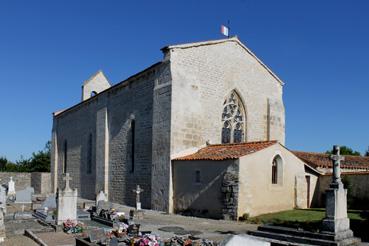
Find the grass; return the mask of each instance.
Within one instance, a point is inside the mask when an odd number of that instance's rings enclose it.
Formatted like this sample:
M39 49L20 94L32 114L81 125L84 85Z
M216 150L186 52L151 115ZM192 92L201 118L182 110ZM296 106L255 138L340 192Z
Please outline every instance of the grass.
M310 231L316 232L320 230L321 226L321 222L325 216L325 209L321 209L297 209L267 214L249 218L248 221L252 223L270 224L294 228L299 228ZM348 210L348 216L350 219L351 228L354 232L355 235L360 237L365 241L369 240L369 236L365 229L369 227L369 216L368 212L360 210Z

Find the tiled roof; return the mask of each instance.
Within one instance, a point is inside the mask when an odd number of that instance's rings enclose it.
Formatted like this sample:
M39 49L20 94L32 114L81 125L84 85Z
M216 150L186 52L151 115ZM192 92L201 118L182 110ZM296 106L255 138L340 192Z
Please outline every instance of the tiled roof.
M175 160L216 160L237 159L241 157L261 150L273 145L277 143L277 141L261 141L259 142L249 142L245 143L227 144L223 144L209 145L197 151L196 153L174 159Z
M307 164L314 168L331 168L332 166L332 161L329 154L319 153L306 152L296 151L292 151L295 155ZM345 160L341 162L341 166L342 168L353 169L368 169L369 171L369 157L353 156L345 156Z

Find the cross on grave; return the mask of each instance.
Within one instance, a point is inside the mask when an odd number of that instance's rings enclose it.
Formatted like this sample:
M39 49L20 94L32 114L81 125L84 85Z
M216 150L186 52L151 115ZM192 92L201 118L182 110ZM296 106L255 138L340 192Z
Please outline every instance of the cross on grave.
M72 179L69 174L70 173L66 173L63 178L63 179L65 182L65 186L64 190L66 191L70 191L71 189L69 183L69 181L73 180Z
M136 193L136 208L137 210L141 210L140 194L140 193L144 191L143 188L142 190L138 184L136 187L137 188L132 191Z
M343 155L342 157L340 154L340 147L336 145L333 148L333 155L330 157L333 163L333 171L331 187L336 187L342 184L341 177L341 171L340 167L341 161L343 161L345 159Z

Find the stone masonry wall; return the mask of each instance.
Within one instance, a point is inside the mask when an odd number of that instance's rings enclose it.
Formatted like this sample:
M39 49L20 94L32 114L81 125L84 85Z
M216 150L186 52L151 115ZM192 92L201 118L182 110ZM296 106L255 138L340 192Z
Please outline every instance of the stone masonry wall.
M171 130L171 155L189 148L203 146L208 139L212 144L221 143L222 116L224 99L234 89L242 99L246 112L246 141L258 141L267 139L268 131L267 117L268 111L268 100L270 104L270 140L277 140L283 144L285 140L285 116L282 95L283 86L249 53L234 40L213 45L204 45L188 48L174 48L170 51L171 68L173 80L172 85L172 114L176 114L172 117Z
M168 63L159 63L144 71L86 101L69 109L54 118L54 126L57 137L57 153L58 165L58 180L59 188L62 184L62 179L64 156L64 142L67 141L67 172L72 175L71 187L77 188L80 196L86 198L95 199L96 189L102 189L108 185L108 196L110 201L130 205L135 205L135 194L131 191L139 184L144 191L141 196L141 200L143 208L151 208L152 167L156 165L161 165L160 158L167 158L167 165L170 165L169 152L169 146L165 141L160 146L153 143L153 128L158 129L157 135L160 131L167 135L168 128L163 129L162 122L169 122L168 113L171 103L166 99L168 95L160 91L154 92L154 86L165 84L163 72ZM89 135L92 134L92 173L87 172L88 149ZM135 125L134 138L134 154L132 159L132 124L133 120ZM164 104L154 102L154 98L165 98ZM165 156L153 154L153 148L162 152ZM156 107L157 116L153 116L153 107ZM101 150L100 146L106 146L107 150ZM108 169L104 166L107 158L108 164ZM103 132L107 127L108 135ZM170 177L169 172L163 175ZM104 145L108 138L108 146ZM109 174L101 173L107 170ZM167 108L161 111L162 106ZM132 170L132 160L134 164Z
M15 190L18 191L26 188L31 186L31 173L26 173L8 172L0 172L0 183L3 184L8 184L10 177L12 177L14 182L15 182Z
M47 194L51 193L51 175L50 173L42 172L34 172L32 173L31 174L31 185L34 189L35 190L35 194Z
M50 173L42 172L25 173L9 172L0 172L0 182L1 184L5 184L7 185L10 179L10 177L12 177L14 182L15 182L15 190L17 191L22 190L28 187L33 187L35 191L35 194L47 194L51 192L51 177Z

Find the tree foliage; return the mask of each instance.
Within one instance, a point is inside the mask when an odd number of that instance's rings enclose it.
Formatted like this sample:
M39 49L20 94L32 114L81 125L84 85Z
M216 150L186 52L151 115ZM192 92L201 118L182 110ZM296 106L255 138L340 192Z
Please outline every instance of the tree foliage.
M346 146L341 146L340 149L340 154L342 155L346 155L361 156L361 153L357 151L355 151L351 148ZM332 154L333 152L331 149L330 151L326 151L326 154Z
M22 157L14 163L9 161L4 157L0 157L0 171L13 172L50 172L50 156L51 144L49 140L45 145L44 149L37 152L32 153L32 157L28 159L25 159Z

